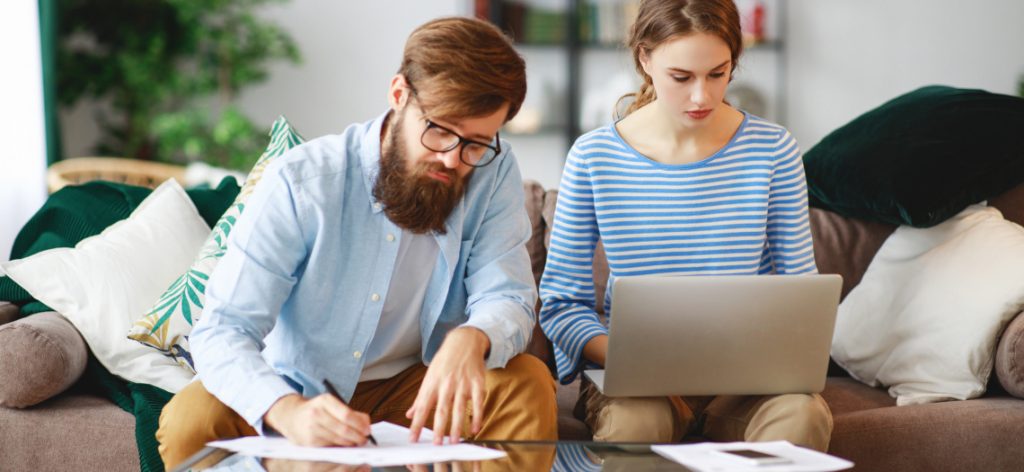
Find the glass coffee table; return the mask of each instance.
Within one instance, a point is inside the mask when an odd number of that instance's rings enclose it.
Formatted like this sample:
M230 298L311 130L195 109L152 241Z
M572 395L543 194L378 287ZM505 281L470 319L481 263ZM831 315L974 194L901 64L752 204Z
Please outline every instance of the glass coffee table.
M172 472L196 470L212 472L237 471L269 472L286 471L322 471L326 472L357 471L482 471L566 471L686 471L690 469L662 457L651 451L650 444L630 443L604 443L573 441L545 442L496 441L473 443L482 446L501 450L507 453L507 457L487 461L471 462L452 462L432 464L372 468L368 466L357 466L318 462L271 459L240 455L221 449L208 447L196 454Z

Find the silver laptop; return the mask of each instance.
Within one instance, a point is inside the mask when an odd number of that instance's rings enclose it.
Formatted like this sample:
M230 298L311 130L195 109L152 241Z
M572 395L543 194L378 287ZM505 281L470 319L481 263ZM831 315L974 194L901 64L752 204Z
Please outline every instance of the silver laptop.
M642 276L617 278L614 287L607 356L604 370L588 370L583 373L607 396L636 396L813 393L823 391L842 282L840 275L697 276Z

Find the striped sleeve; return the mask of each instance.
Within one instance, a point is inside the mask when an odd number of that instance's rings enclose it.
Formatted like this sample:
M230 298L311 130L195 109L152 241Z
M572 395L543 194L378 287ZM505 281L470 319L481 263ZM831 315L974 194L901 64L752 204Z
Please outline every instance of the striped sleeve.
M769 189L767 216L765 255L762 259L762 270L769 266L771 272L779 274L805 274L817 272L810 228L806 180L800 150L795 140L788 131L783 129L774 152L774 163Z
M540 295L543 302L539 320L543 331L553 344L559 380L569 384L578 374L584 345L596 336L607 333L607 329L600 321L595 311L595 293L592 273L594 252L598 236L592 182L578 141L568 155L559 188L549 250L540 287Z

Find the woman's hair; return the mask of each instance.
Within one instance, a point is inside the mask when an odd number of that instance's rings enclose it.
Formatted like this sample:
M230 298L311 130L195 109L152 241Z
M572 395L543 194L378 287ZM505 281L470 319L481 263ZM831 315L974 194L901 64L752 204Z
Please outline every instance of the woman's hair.
M698 32L720 37L729 47L731 52L732 71L734 71L743 46L741 29L738 11L733 0L642 0L639 7L638 15L631 28L627 42L628 48L632 51L635 67L643 82L638 92L628 94L620 98L619 102L628 97L636 97L622 116L627 115L653 101L656 97L651 77L644 72L640 59L642 54L649 58L652 51L667 41Z
M463 17L450 17L433 20L419 27L411 33L405 45L402 62L398 73L403 75L414 91L421 105L433 116L452 119L485 116L497 110L505 103L509 104L506 121L511 120L518 112L526 94L526 78L525 63L508 38L495 26L482 20Z

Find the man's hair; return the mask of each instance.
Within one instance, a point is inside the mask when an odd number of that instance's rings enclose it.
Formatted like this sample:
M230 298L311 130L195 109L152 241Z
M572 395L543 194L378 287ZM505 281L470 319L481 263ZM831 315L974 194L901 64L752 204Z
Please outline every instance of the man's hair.
M463 17L450 17L432 20L413 31L406 42L399 74L403 75L414 91L422 107L435 117L453 119L485 116L499 110L504 103L510 104L505 122L512 119L518 112L526 94L526 80L525 63L508 38L496 26L481 20Z

